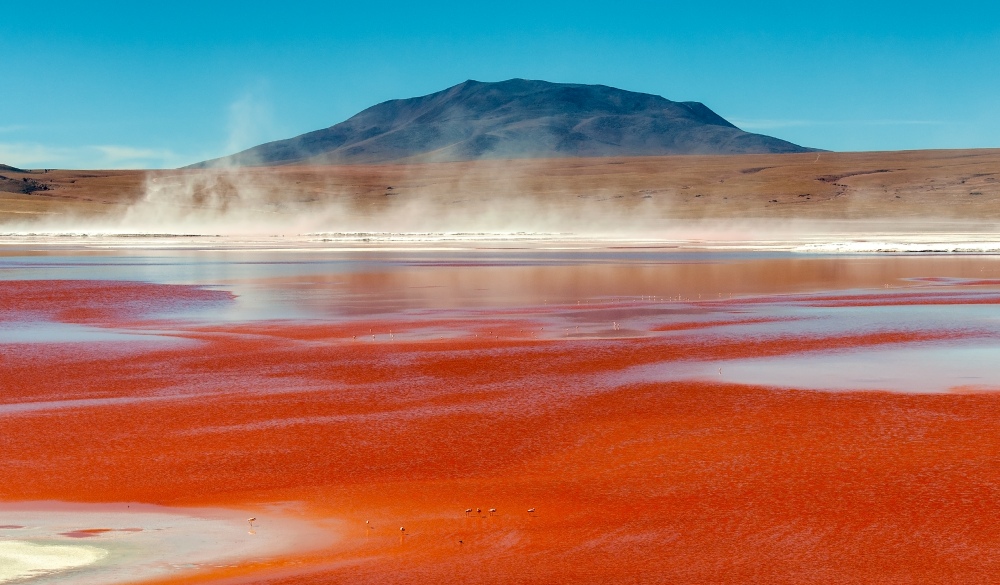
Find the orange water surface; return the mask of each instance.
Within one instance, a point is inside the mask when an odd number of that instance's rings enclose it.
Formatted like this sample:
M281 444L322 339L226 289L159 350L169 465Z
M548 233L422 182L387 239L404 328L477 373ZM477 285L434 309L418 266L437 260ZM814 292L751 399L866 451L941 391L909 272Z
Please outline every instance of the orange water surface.
M818 390L803 382L747 385L720 371L736 361L779 365L791 357L815 359L819 378L824 357L919 349L932 369L937 350L990 352L1000 341L1000 261L992 258L918 259L758 257L534 257L528 262L493 253L487 259L365 257L347 269L303 261L301 271L261 260L271 268L149 272L109 271L121 256L17 264L8 257L0 294L0 501L138 502L170 506L259 509L262 518L278 504L305 518L336 519L343 533L320 551L179 574L167 582L270 583L992 583L1000 570L1000 366L982 367L975 382L954 380L918 393L849 384L842 391ZM629 376L650 367L663 376Z

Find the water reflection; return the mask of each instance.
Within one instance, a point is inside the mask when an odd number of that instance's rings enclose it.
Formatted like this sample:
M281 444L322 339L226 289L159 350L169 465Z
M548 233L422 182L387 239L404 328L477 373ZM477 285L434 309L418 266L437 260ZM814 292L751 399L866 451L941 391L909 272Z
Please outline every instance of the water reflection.
M0 280L41 279L100 279L217 286L237 293L239 300L226 310L188 317L223 320L287 318L327 318L371 313L383 314L416 309L455 309L655 300L706 301L761 295L906 287L913 289L951 284L921 280L927 277L954 279L1000 279L1000 256L806 256L789 253L704 252L617 250L534 251L530 250L397 251L385 250L330 251L206 250L111 250L97 254L93 250L73 252L61 249L45 255L27 251L19 256L9 249L0 259Z
M696 378L796 388L941 391L1000 387L1000 316L995 309L1000 298L1000 256L804 256L787 253L718 253L657 250L479 250L413 251L372 250L336 251L202 250L26 251L21 256L8 248L0 258L0 280L78 279L123 280L207 286L235 292L235 302L192 304L146 315L146 329L30 321L0 326L0 344L60 342L147 342L171 339L155 320L169 320L182 326L278 319L312 320L324 323L396 318L411 321L408 333L400 333L400 340L471 334L414 323L423 319L531 319L539 328L531 339L574 339L696 336L703 342L789 337L816 338L881 332L957 331L980 340L975 343L912 344L853 352L817 352L780 357L652 366L625 373L621 380ZM864 294L887 300L886 306L842 306L828 299L846 294ZM905 293L909 304L893 304Z
M992 342L952 344L924 343L752 359L675 363L637 368L622 375L622 381L635 382L689 380L715 381L781 388L834 391L857 390L919 393L1000 391L1000 344Z

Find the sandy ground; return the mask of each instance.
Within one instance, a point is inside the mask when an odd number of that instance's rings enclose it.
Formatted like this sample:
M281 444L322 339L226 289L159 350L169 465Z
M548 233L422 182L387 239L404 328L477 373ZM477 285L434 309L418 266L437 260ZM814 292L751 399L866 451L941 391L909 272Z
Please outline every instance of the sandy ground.
M804 388L798 379L751 383L727 377L726 369L748 361L833 358L882 351L925 351L923 361L950 360L949 350L995 351L1000 329L990 316L1000 302L1000 266L992 257L811 259L754 257L727 259L594 258L562 263L532 258L382 258L361 253L356 270L234 274L228 284L210 288L108 280L7 280L0 289L0 318L7 330L32 323L140 333L164 340L156 343L29 341L2 344L0 427L4 472L0 501L53 500L98 503L142 502L170 507L224 507L256 513L264 526L272 514L336 522L337 542L264 560L250 558L169 577L168 583L506 582L841 583L992 582L1000 565L1000 537L991 520L1000 512L997 368L980 370L978 382L945 379L939 388L887 392L874 380L844 378L843 393ZM24 256L33 265L8 264L8 271L69 270L75 262L92 274L129 262ZM282 299L310 316L270 318L256 303L261 298ZM184 262L145 259L179 274L196 270ZM691 375L672 375L694 362L704 367ZM465 293L498 286L495 298ZM250 313L224 317L234 304Z
M232 230L238 227L249 209L258 215L247 228L285 234L322 231L390 230L479 230L646 233L661 237L680 222L707 221L743 222L756 219L787 224L821 222L850 231L994 231L1000 215L1000 150L956 150L776 155L643 157L620 159L569 159L369 166L256 168L216 173L201 171L40 171L29 174L6 172L8 192L0 192L0 229L83 229L96 224L149 230ZM25 179L45 188L28 194L12 192L23 188ZM145 199L147 213L128 215L129 206ZM199 224L199 211L224 215Z

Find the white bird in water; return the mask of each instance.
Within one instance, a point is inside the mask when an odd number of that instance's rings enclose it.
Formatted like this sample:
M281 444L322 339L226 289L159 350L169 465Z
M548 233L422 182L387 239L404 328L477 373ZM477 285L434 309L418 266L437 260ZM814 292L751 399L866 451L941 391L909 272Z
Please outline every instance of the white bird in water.
M256 517L252 517L248 519L248 522L251 528L253 527L253 522L257 521L256 520Z

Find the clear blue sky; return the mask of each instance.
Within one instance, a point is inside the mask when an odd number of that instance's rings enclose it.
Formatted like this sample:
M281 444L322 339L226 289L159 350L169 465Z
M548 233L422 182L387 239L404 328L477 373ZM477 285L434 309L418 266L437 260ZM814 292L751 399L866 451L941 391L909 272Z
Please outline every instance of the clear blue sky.
M469 2L186 2L0 2L0 162L33 167L174 167L338 123L376 102L434 92L468 79L491 81L520 77L563 82L597 83L684 100L699 100L744 129L830 150L865 150L1000 147L1000 10L991 3L810 1L780 2L513 2L480 4Z

